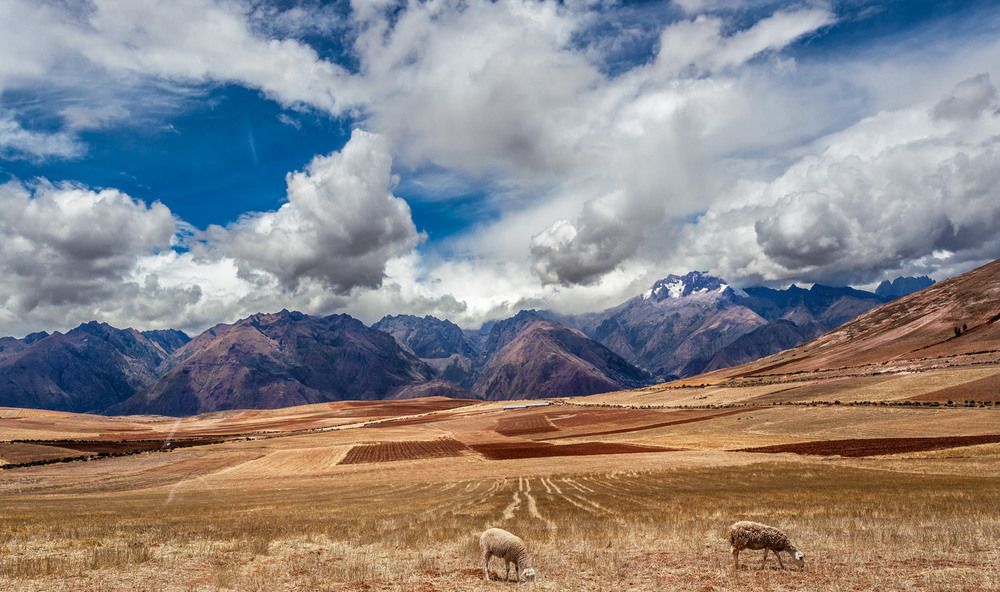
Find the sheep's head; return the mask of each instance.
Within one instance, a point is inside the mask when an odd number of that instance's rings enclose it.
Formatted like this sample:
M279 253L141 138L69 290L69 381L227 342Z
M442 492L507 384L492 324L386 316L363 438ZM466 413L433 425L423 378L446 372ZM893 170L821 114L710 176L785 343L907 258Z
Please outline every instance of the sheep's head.
M801 569L804 565L804 554L800 551L797 550L792 553L792 558L796 565Z
M529 568L522 571L523 580L526 582L533 582L536 576L536 572L534 568Z

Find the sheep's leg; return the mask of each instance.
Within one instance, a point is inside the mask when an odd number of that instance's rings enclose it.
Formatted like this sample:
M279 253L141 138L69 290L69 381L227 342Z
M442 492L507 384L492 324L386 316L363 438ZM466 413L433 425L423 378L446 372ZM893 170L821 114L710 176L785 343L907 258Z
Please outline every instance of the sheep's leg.
M508 582L509 578L509 573L510 563L509 561L505 561L505 566L506 566L504 582Z
M488 551L484 553L484 580L487 581L489 580L488 571L488 566L491 555Z
M776 551L774 553L777 558L779 562L779 564L782 570L786 569L782 561L780 552Z
M764 550L764 554L761 566L761 568L759 569L763 570L766 562L767 556L769 550L770 549L766 548Z
M515 579L516 583L521 581L519 570L519 565L518 563L514 563L515 571Z
M734 561L734 571L738 571L738 560L739 550L735 548L734 548L732 552Z

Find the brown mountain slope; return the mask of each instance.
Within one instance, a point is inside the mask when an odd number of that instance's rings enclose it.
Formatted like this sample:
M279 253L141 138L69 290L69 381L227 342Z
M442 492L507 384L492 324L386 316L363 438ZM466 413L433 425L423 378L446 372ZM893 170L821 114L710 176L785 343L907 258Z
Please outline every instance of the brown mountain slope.
M65 334L57 332L50 335L43 333L30 335L23 340L4 339L0 360L0 405L80 412L102 411L108 406L119 403L153 382L157 376L156 369L168 357L171 347L186 341L184 333L166 331L154 334L155 340L134 329L117 329L105 323L91 322L81 325Z
M906 297L875 308L840 327L798 347L758 361L706 375L718 379L740 376L771 374L787 374L835 370L841 368L880 365L891 371L894 364L933 366L935 360L970 354L979 354L1000 349L1000 275L1000 259L961 275L939 283Z
M472 391L489 400L504 400L560 396L579 396L637 386L649 380L647 374L629 363L606 347L586 337L582 332L540 319L531 321L508 342L490 357Z
M365 327L361 322L346 315L335 315L321 318L283 310L275 314L256 314L219 332L219 327L208 330L213 334L195 351L181 352L190 355L148 388L111 409L114 414L147 413L181 416L227 409L272 408L349 399L367 400L387 398L405 386L429 381L432 377L431 369L403 349L388 334Z

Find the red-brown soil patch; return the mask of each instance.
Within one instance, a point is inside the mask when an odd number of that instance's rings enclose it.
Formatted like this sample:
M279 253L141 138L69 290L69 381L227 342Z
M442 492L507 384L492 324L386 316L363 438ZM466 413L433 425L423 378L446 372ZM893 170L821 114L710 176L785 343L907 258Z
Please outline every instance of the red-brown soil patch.
M448 457L458 456L468 449L465 445L451 438L444 438L435 440L419 441L400 441L380 442L357 445L351 448L345 456L338 464L354 464Z
M777 453L787 452L805 455L837 455L845 457L858 457L938 450L964 446L987 444L1000 442L1000 433L990 435L938 437L893 438L876 438L817 441L749 448L736 450L742 452Z
M498 427L494 430L498 433L505 436L518 436L559 431L544 414L535 414L533 415L527 415L503 418L498 421Z
M670 448L620 443L595 442L561 445L556 445L542 442L522 441L469 445L472 449L491 460L504 460L564 456L581 456L654 452L665 452L679 450Z
M667 414L657 413L655 417L672 417L673 419L651 423L635 424L623 427L591 432L570 434L543 438L545 440L554 440L587 436L597 436L632 432L639 431L703 421L734 414L745 413L747 409L738 409L722 411L689 410L678 411ZM645 421L649 421L651 412L647 412L642 416ZM561 421L554 421L558 426Z
M974 381L909 398L908 401L930 401L945 402L949 401L962 402L967 400L978 401L988 401L995 402L1000 401L1000 374Z
M96 440L92 441L84 440L67 440L33 441L34 444L49 446L94 454L117 454L138 452L168 448L178 448L219 443L223 440L200 438L165 440L134 440L110 441Z
M9 444L32 444L37 452L29 458L21 458L16 462L1 466L9 468L15 466L45 462L51 462L61 459L65 460L74 459L86 460L89 456L120 456L158 450L172 449L220 443L224 440L200 438L189 438L174 440L137 440L133 441L79 440L37 440L13 441ZM51 449L55 453L45 454L45 448Z

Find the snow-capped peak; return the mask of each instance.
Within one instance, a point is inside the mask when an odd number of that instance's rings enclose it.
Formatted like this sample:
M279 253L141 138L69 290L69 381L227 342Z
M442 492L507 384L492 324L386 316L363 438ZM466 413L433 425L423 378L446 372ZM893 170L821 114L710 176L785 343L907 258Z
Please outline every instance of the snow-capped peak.
M667 299L677 299L697 294L703 294L715 292L721 295L730 289L738 296L746 296L746 293L741 290L731 288L728 284L719 278L709 275L704 272L694 271L683 276L669 275L665 278L656 282L649 291L643 294L643 298L648 300L661 301Z

